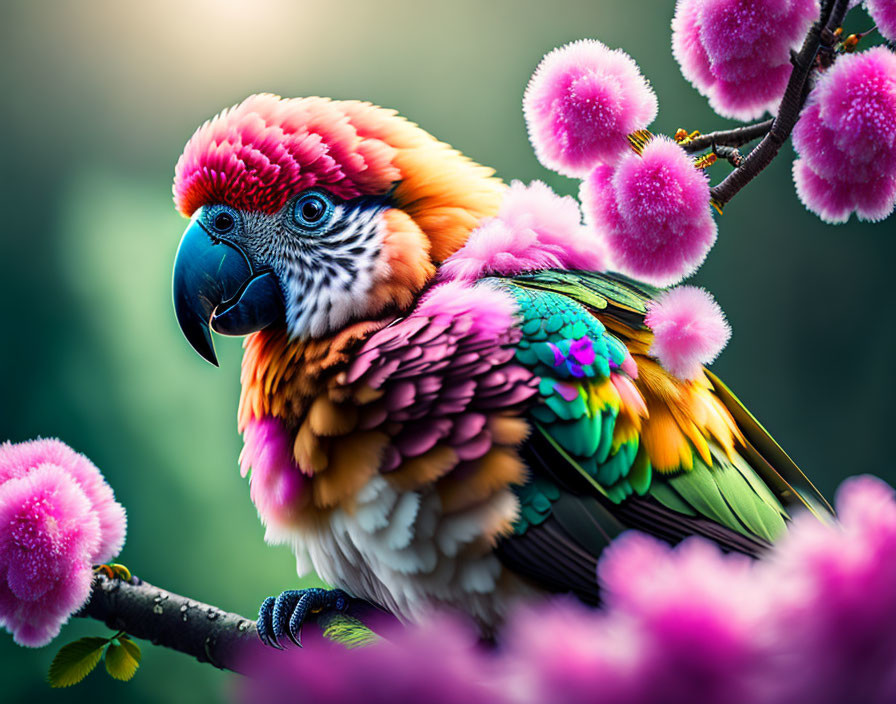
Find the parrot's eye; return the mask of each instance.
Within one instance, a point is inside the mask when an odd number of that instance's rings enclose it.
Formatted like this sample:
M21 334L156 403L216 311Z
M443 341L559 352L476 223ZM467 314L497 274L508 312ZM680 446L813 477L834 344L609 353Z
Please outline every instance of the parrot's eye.
M212 235L228 235L237 229L238 223L238 216L235 211L228 206L222 205L214 205L207 209L206 213L203 218L207 228Z
M292 215L294 223L303 230L310 231L320 230L324 226L329 223L334 211L334 205L325 192L313 191L301 195L295 202Z
M222 233L230 231L234 225L234 219L228 212L221 212L216 215L213 222L213 226L215 230Z

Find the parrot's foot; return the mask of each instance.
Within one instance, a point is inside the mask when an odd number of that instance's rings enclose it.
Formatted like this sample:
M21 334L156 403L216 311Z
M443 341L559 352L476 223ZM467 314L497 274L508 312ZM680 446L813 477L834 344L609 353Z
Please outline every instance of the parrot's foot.
M319 587L299 590L290 590L282 592L278 597L267 597L261 606L257 623L258 634L264 644L283 649L280 640L284 635L301 648L301 628L310 615L326 611L345 612L353 599L340 589L326 590Z

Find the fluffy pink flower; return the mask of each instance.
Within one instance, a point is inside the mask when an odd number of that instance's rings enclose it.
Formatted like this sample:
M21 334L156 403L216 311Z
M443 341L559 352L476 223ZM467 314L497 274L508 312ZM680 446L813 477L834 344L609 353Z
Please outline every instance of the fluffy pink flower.
M541 163L548 168L572 177L584 177L597 163L614 161L627 147L626 135L649 125L657 113L656 97L634 60L621 50L612 50L596 40L580 40L554 50L546 55L535 71L525 92L523 104L530 140Z
M793 173L798 195L806 207L829 223L845 223L853 211L860 219L875 221L887 218L896 206L896 56L884 47L875 47L865 52L841 56L836 63L821 76L793 132L793 142L800 157L794 162Z
M446 617L421 626L387 633L388 638L366 647L351 649L318 639L310 640L304 649L291 649L283 653L255 650L250 653L245 668L251 676L238 684L241 701L286 704L299 700L321 704L345 704L362 701L368 704L396 704L400 702L426 702L430 704L508 704L509 700L499 687L487 653L476 644L474 630Z
M749 121L777 108L784 91L791 71L789 51L800 45L811 23L819 16L818 0L678 0L673 21L672 48L683 74L709 101L714 110L722 116Z
M12 632L17 643L33 647L45 645L57 635L61 627L89 596L92 575L91 564L110 560L122 546L125 529L125 514L97 469L88 459L57 440L38 440L14 445L6 443L0 447L0 624Z
M650 704L644 693L646 683L641 665L644 644L642 634L631 620L597 610L590 610L571 600L558 600L553 603L530 609L521 609L513 613L502 639L506 649L501 652L501 665L507 685L504 690L512 693L512 701L518 704L549 702L553 704L589 704L596 701L618 704Z
M57 439L48 438L16 443L7 442L0 445L0 484L11 478L23 476L41 465L51 464L62 468L75 479L88 498L100 521L101 538L94 560L99 563L108 562L120 552L124 543L126 528L126 517L124 509L115 499L111 488L91 460Z
M101 534L98 518L82 488L63 468L45 463L24 476L8 480L0 486L0 623L13 633L17 644L33 647L43 646L57 635L62 625L86 600L90 591L92 558L99 546Z
M778 617L769 637L781 639L779 662L787 677L782 677L777 702L808 701L819 704L836 704L849 701L879 704L896 701L896 602L896 506L893 489L874 476L853 477L842 484L836 496L838 523L821 525L809 515L799 516L761 569L774 584ZM813 667L790 668L795 660L805 658Z
M702 539L686 540L674 549L655 539L633 532L621 536L602 557L598 572L608 611L617 619L631 623L639 641L638 676L644 680L639 687L640 701L701 702L727 702L739 704L761 701L762 683L752 670L762 657L765 644L756 635L756 624L767 615L766 592L758 589L752 560L742 555L724 555L712 544Z
M730 338L731 330L719 305L707 291L693 286L679 286L665 292L649 305L645 322L655 335L650 351L668 371L683 379L691 379L697 376L703 366L712 362L722 350Z
M472 281L490 274L513 275L526 271L551 268L602 270L606 264L601 244L591 231L582 226L580 208L572 197L560 197L543 182L535 181L527 186L515 180L508 189L497 216L488 220L474 231L463 248L447 259L441 268L441 273L444 278Z
M623 272L661 286L672 284L695 272L716 240L716 225L710 211L708 181L681 147L666 137L656 137L647 144L640 155L630 151L621 159L615 169L599 165L582 184L580 194L587 222L602 238L613 264Z
M865 6L869 14L876 25L881 35L891 41L896 41L896 4L891 0L865 0Z

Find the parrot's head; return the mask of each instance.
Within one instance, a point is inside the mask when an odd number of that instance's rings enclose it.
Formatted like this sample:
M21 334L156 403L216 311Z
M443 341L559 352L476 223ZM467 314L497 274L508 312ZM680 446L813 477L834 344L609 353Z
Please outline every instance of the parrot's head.
M188 341L208 362L217 363L210 329L226 335L245 335L271 326L284 325L291 339L322 338L355 320L406 310L435 273L438 264L462 246L472 229L484 218L496 214L504 187L488 168L477 165L393 111L360 102L316 98L285 99L263 93L255 95L206 122L193 134L176 166L173 194L178 210L190 219L175 259L173 288L176 317Z

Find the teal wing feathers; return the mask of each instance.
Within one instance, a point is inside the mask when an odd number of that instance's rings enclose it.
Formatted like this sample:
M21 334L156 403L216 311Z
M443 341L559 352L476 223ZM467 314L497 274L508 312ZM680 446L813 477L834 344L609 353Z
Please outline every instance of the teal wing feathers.
M498 281L516 298L521 316L517 361L539 376L539 402L529 411L534 433L523 453L533 472L533 479L519 491L521 513L511 545L502 547L505 559L518 565L532 557L521 546L550 533L553 541L563 543L567 562L561 573L573 572L569 562L578 549L593 558L620 531L633 526L672 541L694 534L710 537L725 548L755 554L780 534L794 507L807 507L821 517L831 511L826 501L771 437L715 376L709 374L695 382L683 382L667 374L649 355L650 333L643 322L648 302L659 290L614 274L570 271L543 271Z

